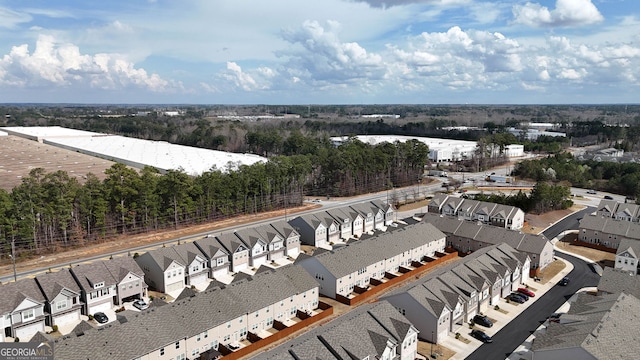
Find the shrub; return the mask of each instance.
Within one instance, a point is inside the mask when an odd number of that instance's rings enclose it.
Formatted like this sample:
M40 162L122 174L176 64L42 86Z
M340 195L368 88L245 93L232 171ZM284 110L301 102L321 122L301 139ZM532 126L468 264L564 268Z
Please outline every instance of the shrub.
M494 310L500 310L500 307L497 305L495 305L494 308Z
M15 337L14 340L14 342L19 342L20 341L18 337Z
M93 315L89 314L88 317L88 318L91 322L92 319L93 321L94 319Z
M58 330L58 325L53 325L52 327L52 331L55 332L59 331Z
M150 295L149 298L150 301L153 301L154 300L154 296L152 295Z
M458 332L456 333L455 334L455 338L458 339L460 338L460 333Z
M135 252L133 256L134 259L138 258L140 256L138 252Z
M125 311L125 307L123 306L115 310L116 314L117 313L124 311Z

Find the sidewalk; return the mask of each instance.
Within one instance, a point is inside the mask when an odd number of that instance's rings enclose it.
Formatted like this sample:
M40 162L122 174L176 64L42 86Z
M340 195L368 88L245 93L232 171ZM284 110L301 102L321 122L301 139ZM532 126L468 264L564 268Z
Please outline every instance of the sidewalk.
M525 283L535 292L536 296L523 304L509 303L503 298L500 299L498 305L500 310L495 310L492 304L483 314L494 320L494 326L490 328L478 327L484 331L490 336L494 335L527 308L541 296L555 286L557 282L573 270L573 264L562 259L558 259L565 263L565 268L549 280L544 284L539 283L530 278L526 279ZM463 360L479 347L482 343L469 335L470 330L467 324L463 324L463 326L458 330L463 338L470 340L468 344L458 339L455 339L455 333L451 333L440 344L454 351L456 354L449 359L456 360ZM521 358L519 349L508 358L516 360ZM529 339L522 346L526 353L530 344Z

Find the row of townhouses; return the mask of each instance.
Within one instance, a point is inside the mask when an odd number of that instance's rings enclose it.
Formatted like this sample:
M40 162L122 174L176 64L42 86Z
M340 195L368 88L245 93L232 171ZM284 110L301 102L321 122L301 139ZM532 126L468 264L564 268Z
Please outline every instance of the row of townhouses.
M206 287L210 279L220 279L247 269L258 269L262 264L276 263L281 259L292 261L299 256L301 243L318 247L329 249L336 244L343 244L350 239L359 238L376 230L385 230L393 221L395 214L393 207L379 200L375 200L297 217L288 222L283 221L241 229L232 232L206 236L193 242L151 250L135 258L145 274L145 279L152 288L161 292L171 294L179 292L186 286Z
M113 259L75 266L68 269L38 275L34 278L27 278L0 286L0 325L3 330L0 334L0 341L4 341L8 337L29 340L36 332L45 332L45 326L60 326L79 321L81 314L88 315L111 308L115 305L122 304L124 300L146 297L147 286L144 280L144 274L133 259L129 257L118 257Z
M476 221L491 225L514 230L518 230L522 228L524 223L524 212L517 207L474 200L457 197L445 194L436 194L429 203L427 209L429 213L440 214L455 217L461 220L465 220Z
M483 248L465 257L461 261L446 266L428 275L417 284L411 284L382 297L400 311L418 330L425 340L436 343L447 337L449 333L455 333L464 325L473 319L476 314L486 311L490 305L496 305L501 297L505 297L524 283L529 274L530 260L528 255L518 251L506 244L499 244Z
M640 223L614 219L610 217L605 217L598 215L586 215L580 221L578 239L583 242L602 246L613 249L618 249L622 240L640 241Z
M622 221L640 222L640 205L632 203L627 203L619 202L612 200L602 199L597 207L596 214L599 216L607 218L611 218Z
M369 238L365 238L331 250L318 249L312 257L301 253L296 262L310 273L320 283L320 293L333 299L338 295L350 298L356 287L366 289L370 285L372 280L382 281L387 274L399 274L400 267L409 268L415 262L421 262L427 257L434 257L436 252L443 252L445 247L445 235L429 223L419 223L398 228Z
M288 222L299 232L301 242L307 245L324 248L331 249L333 244L343 243L350 239L360 237L375 230L383 231L395 221L395 211L392 206L379 200L365 202L328 210L321 212L299 216Z
M209 279L219 279L223 277L246 269L257 268L266 263L273 262L286 258L292 260L300 253L300 234L284 220L272 223L239 230L214 236L210 235L194 241L148 251L135 259L144 272L146 281L153 289L165 293L178 293L187 286L206 288L209 283Z
M384 300L376 303L362 306L344 315L321 327L312 330L267 352L257 355L253 360L277 360L326 359L369 359L392 360L412 360L417 358L418 331L412 324L389 303Z
M422 221L431 223L438 229L447 235L447 245L452 247L461 252L474 252L491 245L505 243L517 250L528 255L531 260L531 270L533 270L534 274L544 268L553 261L554 252L552 243L542 234L531 234L513 231L502 228L480 224L476 222L467 221L440 215L427 213L422 215Z
M301 312L312 314L318 307L319 301L318 284L310 275L296 265L289 265L276 269L261 268L252 278L239 277L227 286L213 281L206 290L165 305L151 308L142 312L126 311L117 315L119 320L95 329L85 331L79 336L74 333L54 341L54 354L56 359L72 360L103 359L194 359L206 352L214 352L223 346L229 349L238 349L251 333L260 337L268 337L275 321L287 324Z

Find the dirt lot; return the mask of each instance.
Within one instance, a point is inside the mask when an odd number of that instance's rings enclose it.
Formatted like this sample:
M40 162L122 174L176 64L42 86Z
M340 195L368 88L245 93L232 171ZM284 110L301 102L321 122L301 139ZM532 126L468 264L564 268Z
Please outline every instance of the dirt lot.
M539 233L555 222L571 214L584 208L584 206L580 205L575 205L568 209L553 211L538 215L534 214L525 214L525 224L522 230L524 232L535 234Z
M598 262L601 266L605 266L614 267L615 258L615 254L610 252L602 251L578 245L573 242L577 239L577 234L573 233L574 234L568 234L557 243L556 246L561 249L583 256L590 259L595 262Z

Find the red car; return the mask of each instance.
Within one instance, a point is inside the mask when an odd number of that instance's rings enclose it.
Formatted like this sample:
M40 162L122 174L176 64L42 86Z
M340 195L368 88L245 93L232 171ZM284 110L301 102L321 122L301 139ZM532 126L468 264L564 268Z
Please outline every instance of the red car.
M535 293L530 290L526 288L518 288L517 291L526 295L530 297L535 297Z

